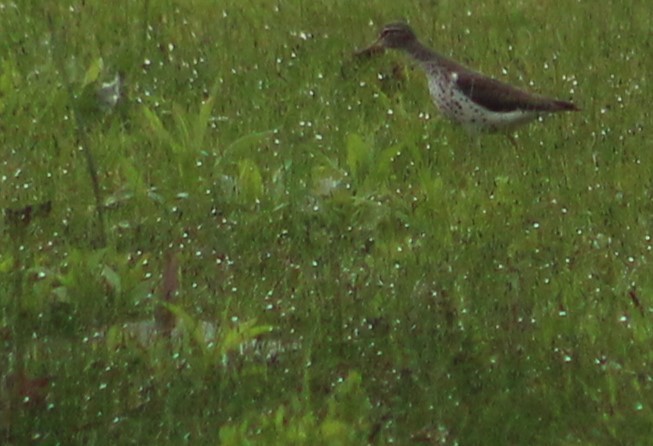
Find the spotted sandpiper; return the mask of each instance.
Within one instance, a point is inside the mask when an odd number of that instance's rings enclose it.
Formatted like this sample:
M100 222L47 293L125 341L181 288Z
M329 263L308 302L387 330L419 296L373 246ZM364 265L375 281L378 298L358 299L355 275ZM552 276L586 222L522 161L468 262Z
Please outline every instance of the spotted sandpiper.
M485 132L510 131L519 126L535 119L541 115L554 112L579 110L573 103L533 94L473 71L454 61L447 58L423 45L417 38L412 29L405 23L392 23L383 27L377 41L368 48L358 52L359 56L373 54L386 48L402 50L416 60L427 75L429 91L436 105L447 118L461 125L471 132Z

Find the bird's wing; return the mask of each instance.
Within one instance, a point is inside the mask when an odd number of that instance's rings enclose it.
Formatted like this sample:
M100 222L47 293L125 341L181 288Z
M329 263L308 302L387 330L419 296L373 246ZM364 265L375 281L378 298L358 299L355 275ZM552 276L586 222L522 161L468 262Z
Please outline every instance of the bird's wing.
M455 75L456 84L466 96L486 109L496 112L508 112L521 110L526 111L549 111L572 110L577 109L573 104L529 93L505 83L471 71L457 71Z

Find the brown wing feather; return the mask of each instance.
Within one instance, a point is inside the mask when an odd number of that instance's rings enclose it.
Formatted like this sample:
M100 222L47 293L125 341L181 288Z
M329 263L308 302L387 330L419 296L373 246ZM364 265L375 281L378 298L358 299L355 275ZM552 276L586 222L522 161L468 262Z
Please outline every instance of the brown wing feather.
M529 93L505 83L474 72L466 71L457 71L456 85L473 101L485 108L497 112L507 112L521 110L551 112L567 110L579 110L574 104Z

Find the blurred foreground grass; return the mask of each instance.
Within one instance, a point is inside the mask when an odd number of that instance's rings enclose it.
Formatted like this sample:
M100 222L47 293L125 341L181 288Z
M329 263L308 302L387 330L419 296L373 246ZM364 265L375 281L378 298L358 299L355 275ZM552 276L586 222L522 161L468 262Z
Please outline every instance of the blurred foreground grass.
M0 206L5 209L0 253L1 437L6 444L294 444L648 444L653 427L651 226L653 217L649 109L653 12L646 1L452 2L243 1L124 2L121 8L102 2L3 2L0 17L5 38L0 44ZM519 149L498 135L472 139L440 118L428 97L422 74L399 54L390 53L368 61L355 61L351 52L373 41L380 25L399 18L408 19L426 43L486 73L544 93L575 100L584 111L534 124L519 132ZM111 100L116 76L123 81L115 108Z

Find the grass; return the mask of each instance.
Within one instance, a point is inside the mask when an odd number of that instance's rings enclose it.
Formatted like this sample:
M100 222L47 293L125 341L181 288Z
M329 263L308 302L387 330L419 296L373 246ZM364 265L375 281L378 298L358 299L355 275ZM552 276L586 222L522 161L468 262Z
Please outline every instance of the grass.
M5 38L0 44L0 105L1 121L0 206L5 209L0 257L1 434L4 444L411 444L648 444L653 425L651 240L653 163L649 132L652 13L647 1L539 2L527 0L470 2L224 1L126 2L121 9L104 2L4 3L0 15ZM373 41L380 24L406 17L426 43L484 72L543 93L573 99L583 111L549 118L520 130L517 149L499 135L472 139L440 117L428 98L424 77L403 55L392 53L366 61L354 60L352 52ZM118 73L125 79L121 100L114 109L98 103L96 90ZM141 328L158 326L163 334L138 338Z

